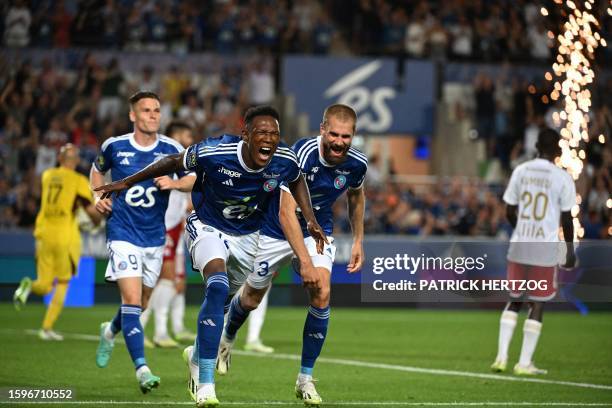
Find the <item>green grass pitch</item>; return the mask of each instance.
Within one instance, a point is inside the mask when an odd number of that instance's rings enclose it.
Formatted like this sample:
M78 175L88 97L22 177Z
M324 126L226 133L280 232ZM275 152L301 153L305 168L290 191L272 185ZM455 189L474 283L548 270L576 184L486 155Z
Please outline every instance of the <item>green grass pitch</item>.
M545 382L508 381L517 378L510 374L492 375L488 368L496 353L499 311L427 311L407 309L354 309L334 308L332 312L328 337L320 360L315 367L317 386L326 406L417 406L424 402L430 406L495 406L544 406L559 402L569 406L588 404L595 406L612 405L612 313L598 313L582 316L576 313L552 312L545 314L543 330L535 357L538 365L549 370L549 374L538 378ZM57 325L57 330L69 335L64 342L42 342L30 330L39 328L44 310L41 304L30 304L20 313L15 312L11 304L3 303L0 307L0 388L18 387L73 388L78 402L95 401L84 406L121 406L110 401L132 403L125 406L186 404L192 405L186 389L187 370L181 358L182 349L146 350L149 366L163 379L160 388L145 396L140 393L126 348L118 342L108 369L97 369L94 361L96 339L69 334L97 336L99 323L112 317L117 307L104 305L88 309L65 309ZM223 406L301 406L292 393L298 367L305 308L277 308L271 307L262 333L266 343L276 348L276 358L234 354L229 376L217 378L217 394ZM522 319L515 332L510 354L510 367L517 361L522 337ZM195 327L197 308L188 306L186 322ZM240 334L236 349L241 349L244 330ZM151 332L152 320L146 331Z

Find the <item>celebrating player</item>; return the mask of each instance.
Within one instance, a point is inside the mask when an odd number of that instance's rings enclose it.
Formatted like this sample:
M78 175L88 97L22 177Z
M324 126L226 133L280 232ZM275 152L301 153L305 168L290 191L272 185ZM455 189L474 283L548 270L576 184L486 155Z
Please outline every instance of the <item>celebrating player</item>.
M172 326L175 339L179 341L191 341L195 340L195 334L186 330L183 323L185 307L185 279L184 260L175 262L184 245L182 234L184 230L185 218L188 209L191 205L188 193L177 190L179 181L164 175L154 180L161 191L172 189L165 216L166 240L164 249L162 270L157 284L151 295L148 308L141 315L141 323L144 328L148 320L148 316L153 312L155 320L155 334L153 338L153 344L159 347L175 347L179 346L168 334L167 328L168 314L172 316ZM180 143L185 148L194 143L191 129L186 122L174 121L169 124L166 130L166 135ZM145 346L150 341L145 338Z
M31 291L40 296L50 293L55 283L55 291L45 315L39 337L44 340L63 340L63 336L53 331L53 326L62 310L69 282L77 270L81 251L81 237L75 218L75 210L81 205L96 225L102 218L95 208L93 197L86 177L74 170L80 161L78 148L71 144L66 144L59 151L59 167L46 170L42 175L42 192L41 207L36 219L34 234L36 245L37 278L33 283L29 277L24 277L14 295L15 306L19 310L26 302Z
M301 175L296 157L292 150L280 144L279 115L273 107L261 106L247 110L244 119L243 138L231 135L206 140L190 147L184 153L166 157L134 175L99 188L105 198L116 192L129 188L138 182L175 171L194 170L197 176L192 195L195 212L188 216L185 235L195 269L199 270L206 281L206 295L198 316L197 350L189 356L191 375L198 385L195 397L198 407L218 406L214 383L214 368L223 325L224 307L228 294L236 291L243 283L252 268L263 211L269 203L273 192L283 183L287 183L302 209L310 231L321 251L327 240L314 216L306 183Z
M248 316L250 311L256 308L269 287L273 271L290 261L294 254L299 262L298 269L309 295L310 303L304 327L301 366L295 386L296 395L308 405L320 405L322 401L314 386L312 373L315 362L320 353L326 337L330 313L330 277L336 249L330 236L330 243L325 245L323 255L317 252L314 240L306 235L306 225L301 217L295 218L300 209L289 191L283 188L275 197L268 210L261 230L253 271L249 274L241 294L232 299L227 324L224 329L219 350L217 369L220 374L225 374L229 368L231 349L237 332ZM321 136L299 140L293 148L297 155L301 170L306 176L317 220L322 226L327 235L331 234L333 227L332 205L343 192L347 190L349 215L353 234L353 243L348 272L358 272L364 259L362 243L365 200L363 184L367 168L367 157L351 146L356 124L356 114L352 108L336 103L325 110L320 128ZM310 273L309 265L315 265L314 273Z
M507 218L514 228L508 254L508 279L524 280L529 279L546 281L546 289L538 289L527 294L516 292L509 293L512 299L506 306L501 316L499 333L498 354L491 367L493 371L502 372L506 369L509 347L517 321L518 314L523 304L522 298L526 295L529 306L529 313L523 327L523 342L519 361L514 367L514 373L518 375L529 375L546 374L546 370L538 369L534 364L532 359L542 328L543 302L552 299L556 294L556 266L558 262L558 231L561 224L566 245L566 254L565 267L572 268L576 262L573 243L574 233L571 210L576 203L576 194L574 182L568 173L554 164L554 159L561 154L559 133L551 129L544 129L538 135L537 148L539 157L522 164L514 170L503 198L507 205Z
M135 368L141 391L145 393L159 385L161 379L151 373L144 356L144 332L139 320L143 308L146 308L148 300L160 274L165 238L164 216L168 203L169 191L160 191L152 179L133 184L114 198L97 197L96 207L102 214L109 214L106 228L109 259L105 277L107 281L117 282L121 296L122 305L112 321L100 324L100 341L96 355L96 364L101 368L108 366L116 333L123 331L124 338ZM179 153L185 149L177 142L157 133L160 125L160 98L152 92L140 91L130 97L130 119L134 124L134 133L110 138L102 144L100 153L91 171L91 184L95 188L104 184L104 173L110 170L113 180L118 180L139 171L162 157ZM189 176L182 179L189 189L195 177ZM176 173L182 177L185 173L177 168Z

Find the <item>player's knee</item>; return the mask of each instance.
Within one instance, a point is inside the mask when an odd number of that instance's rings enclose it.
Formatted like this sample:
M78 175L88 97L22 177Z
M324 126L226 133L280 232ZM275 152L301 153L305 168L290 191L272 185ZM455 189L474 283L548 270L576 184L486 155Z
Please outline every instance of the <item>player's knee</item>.
M213 273L226 270L226 265L224 260L220 258L214 258L205 264L201 271L204 276L207 276Z
M49 294L52 291L53 287L53 282L48 280L37 280L33 282L32 287L32 291L36 294L41 296Z
M506 308L506 310L507 310L518 313L521 309L522 305L522 302L514 301L510 302L509 302Z

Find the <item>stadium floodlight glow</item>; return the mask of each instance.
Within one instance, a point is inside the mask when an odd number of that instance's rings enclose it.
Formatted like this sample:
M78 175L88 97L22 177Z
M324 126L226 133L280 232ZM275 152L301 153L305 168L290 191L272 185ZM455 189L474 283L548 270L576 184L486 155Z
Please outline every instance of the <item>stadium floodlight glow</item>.
M578 179L583 169L586 152L581 146L581 142L588 142L589 138L588 132L589 114L591 106L591 93L587 88L594 80L595 76L591 62L594 58L594 53L597 47L604 47L608 45L599 32L600 24L591 12L593 0L584 1L581 8L578 1L566 0L564 6L563 1L554 0L558 7L567 9L562 14L567 16L562 28L563 32L555 36L558 42L556 60L552 65L552 70L557 79L550 94L550 98L555 101L562 97L563 109L558 116L553 117L554 122L566 121L560 132L562 139L559 144L562 150L561 156L554 162L559 166L566 169L574 180ZM575 229L575 237L580 238L584 236L584 230L579 223L579 208L577 205L572 211ZM548 16L548 10L542 7L540 11L543 16ZM546 80L553 81L552 76L548 71L545 75ZM599 134L598 142L605 143L605 138ZM608 8L607 12L612 16L612 8ZM577 203L582 198L577 194ZM607 232L612 236L612 228ZM554 34L548 38L555 38ZM607 204L612 203L611 198Z

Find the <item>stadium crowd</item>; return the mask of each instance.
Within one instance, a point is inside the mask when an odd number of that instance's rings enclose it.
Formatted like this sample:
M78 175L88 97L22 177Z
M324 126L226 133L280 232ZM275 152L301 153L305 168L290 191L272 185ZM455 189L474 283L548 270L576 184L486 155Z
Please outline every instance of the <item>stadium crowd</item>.
M443 2L362 0L321 2L306 0L273 2L261 1L180 1L15 1L0 6L4 44L14 47L53 47L90 46L148 51L176 51L209 50L226 53L278 47L287 52L338 53L345 52L369 52L373 44L385 44L378 49L396 53L401 46L412 57L499 59L499 52L511 59L548 58L532 29L543 25L530 23L541 17L535 2L521 1L521 7L515 7L512 2L454 1ZM276 91L272 68L263 59L206 73L186 72L179 65L162 72L148 65L138 72L122 71L115 59L102 64L89 54L73 68L56 67L48 59L36 66L26 61L17 66L0 59L0 228L32 227L40 198L40 173L56 164L56 150L68 140L80 147L82 159L80 170L86 174L101 142L110 136L131 131L125 98L138 88L158 91L162 100L162 130L172 118L187 121L200 137L239 130L241 113L250 105L272 102ZM481 181L449 180L418 188L370 175L366 221L367 233L444 234L507 236L509 229L504 216L501 184L488 185ZM489 157L499 159L506 173L534 153L534 134L541 125L560 127L552 118L558 107L546 99L549 83L512 78L501 79L482 74L474 79L472 102L457 108L458 114L471 116L477 136L487 140ZM606 80L593 90L593 110L590 126L592 142L587 145L587 168L578 183L586 238L607 237L611 220L608 199L612 184L612 155L609 138L605 144L597 142L599 134L610 135L612 80ZM346 232L348 227L343 204L338 204L338 230ZM351 6L356 13L341 13Z
M548 29L555 29L561 20L561 11L551 0L547 18L540 15L541 2L530 0L505 1L463 0L429 1L423 0L286 0L280 1L258 0L153 1L139 0L13 0L0 6L5 45L16 47L32 46L63 48L73 46L118 48L128 50L184 52L210 50L222 53L232 53L265 49L277 52L326 54L331 53L406 55L419 58L501 61L527 61L552 59ZM595 2L594 14L603 17L602 32L604 39L610 32L612 21L607 14L605 2ZM610 59L610 51L601 54L601 58Z

